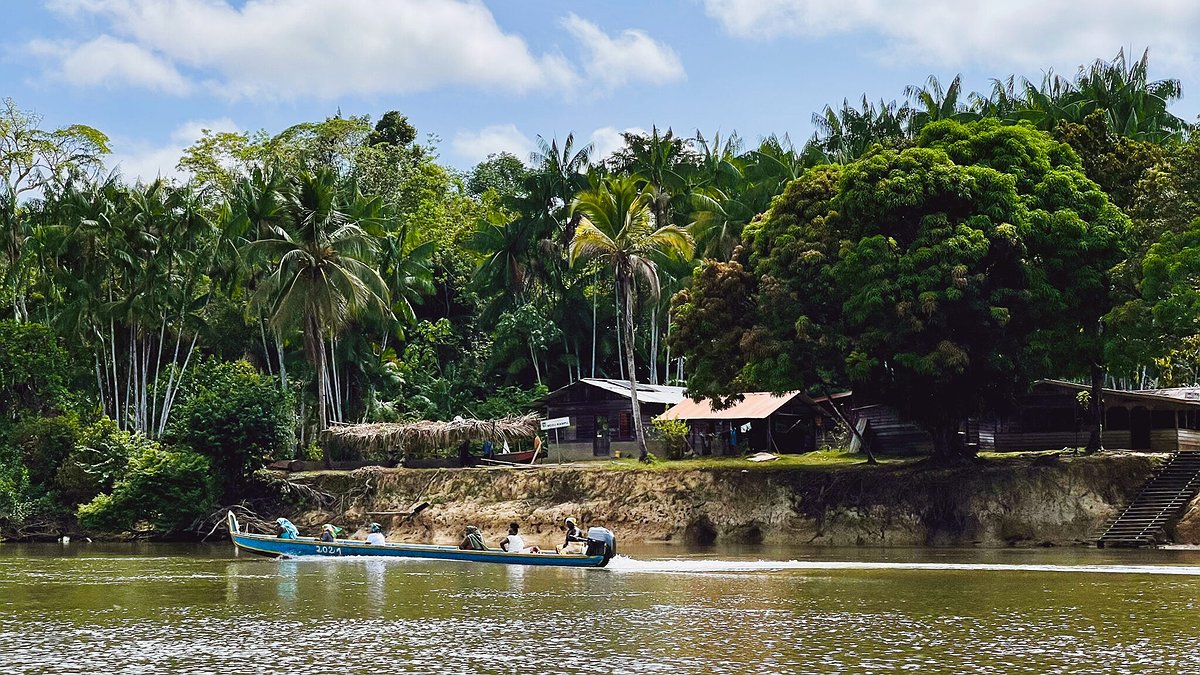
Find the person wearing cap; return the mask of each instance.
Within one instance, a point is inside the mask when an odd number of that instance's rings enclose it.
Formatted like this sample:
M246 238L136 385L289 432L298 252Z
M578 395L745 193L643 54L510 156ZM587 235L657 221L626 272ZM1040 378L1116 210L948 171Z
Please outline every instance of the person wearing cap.
M373 545L384 545L386 542L385 537L382 531L382 526L378 523L371 523L369 533L367 536L367 543Z
M297 539L299 535L298 528L287 519L280 517L275 522L280 528L280 533L278 534L278 538L287 539Z
M479 528L473 525L466 526L464 538L460 544L459 548L463 550L487 550L482 534Z
M336 541L336 535L340 530L340 529L331 524L325 524L322 529L322 532L320 536L320 541L325 542L332 542Z
M574 517L569 517L564 520L565 539L563 544L557 549L559 553L581 553L580 547L574 546L575 544L582 543L586 544L587 540L582 531L579 527Z

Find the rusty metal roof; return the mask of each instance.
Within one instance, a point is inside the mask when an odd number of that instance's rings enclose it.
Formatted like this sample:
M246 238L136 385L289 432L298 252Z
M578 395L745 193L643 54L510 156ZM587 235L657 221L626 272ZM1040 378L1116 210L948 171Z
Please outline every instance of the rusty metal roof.
M698 402L688 399L683 400L663 413L661 417L669 419L692 420L723 420L766 419L786 404L797 399L809 405L813 405L813 401L799 391L778 395L767 392L753 392L743 394L743 400L726 409L713 410L710 399L702 399Z

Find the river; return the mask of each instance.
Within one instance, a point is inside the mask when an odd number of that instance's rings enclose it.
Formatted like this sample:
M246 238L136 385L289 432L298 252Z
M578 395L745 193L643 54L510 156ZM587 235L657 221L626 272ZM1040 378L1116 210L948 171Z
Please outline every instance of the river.
M607 569L564 569L372 559L270 560L236 555L229 544L199 545L73 543L68 545L0 544L0 673L453 673L486 672L592 673L957 672L1003 673L1128 672L1200 672L1200 551L858 549L626 547Z

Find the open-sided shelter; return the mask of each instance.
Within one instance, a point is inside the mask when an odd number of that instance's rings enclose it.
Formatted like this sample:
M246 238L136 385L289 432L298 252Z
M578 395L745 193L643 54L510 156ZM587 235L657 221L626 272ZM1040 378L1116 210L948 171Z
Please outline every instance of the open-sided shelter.
M746 451L763 451L779 453L795 453L815 450L819 427L826 425L831 416L802 392L792 392L779 395L763 392L744 393L742 400L724 409L714 409L711 399L684 400L663 413L664 418L685 421L689 427L688 443L693 452L704 455L711 454L721 455L736 454Z

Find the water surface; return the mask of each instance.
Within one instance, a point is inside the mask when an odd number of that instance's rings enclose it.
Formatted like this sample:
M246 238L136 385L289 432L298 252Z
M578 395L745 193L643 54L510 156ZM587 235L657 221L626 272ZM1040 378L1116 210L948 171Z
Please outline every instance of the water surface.
M1200 551L859 549L626 547L606 570L584 570L374 559L271 560L234 554L231 545L73 544L63 545L0 545L0 672L111 673L238 673L689 672L739 673L754 672L1200 672Z

